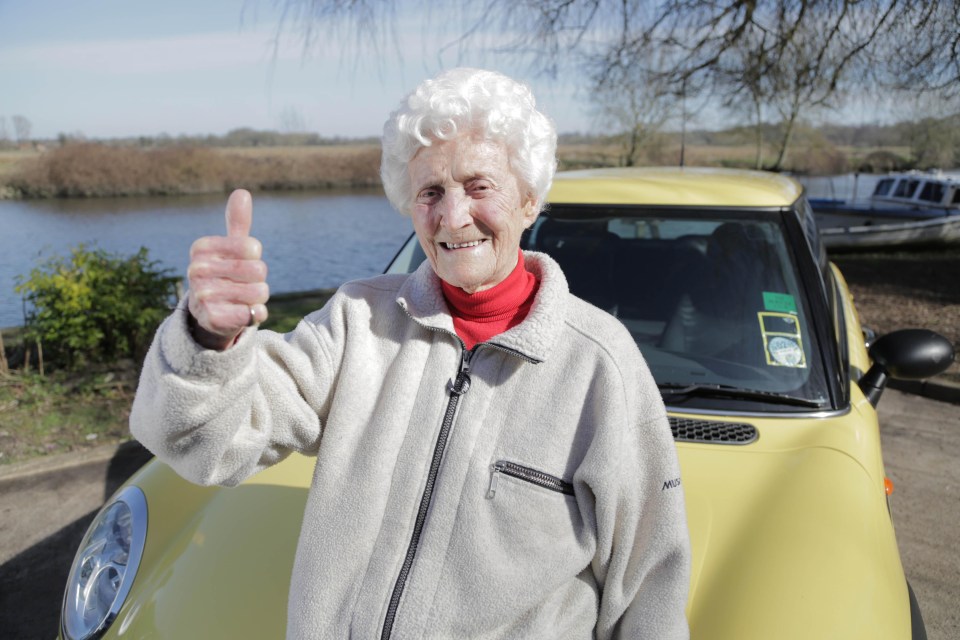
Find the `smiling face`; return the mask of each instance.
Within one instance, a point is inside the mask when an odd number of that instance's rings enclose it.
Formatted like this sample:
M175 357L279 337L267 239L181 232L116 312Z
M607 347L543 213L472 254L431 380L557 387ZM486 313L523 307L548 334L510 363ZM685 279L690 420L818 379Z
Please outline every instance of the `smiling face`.
M411 215L418 239L433 268L441 279L470 293L491 288L506 278L516 266L521 233L537 218L539 210L532 198L525 194L509 165L507 151L499 144L463 137L422 148L408 164L413 196Z

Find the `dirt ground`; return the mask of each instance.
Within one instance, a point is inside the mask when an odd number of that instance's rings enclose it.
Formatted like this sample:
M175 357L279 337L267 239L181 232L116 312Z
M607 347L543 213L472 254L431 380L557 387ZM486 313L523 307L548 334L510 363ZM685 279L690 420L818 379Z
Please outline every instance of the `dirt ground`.
M941 334L951 341L956 351L960 351L960 246L953 249L891 253L838 254L830 256L843 273L853 294L863 324L880 334L903 328L926 328ZM960 384L960 363L955 361L943 378Z

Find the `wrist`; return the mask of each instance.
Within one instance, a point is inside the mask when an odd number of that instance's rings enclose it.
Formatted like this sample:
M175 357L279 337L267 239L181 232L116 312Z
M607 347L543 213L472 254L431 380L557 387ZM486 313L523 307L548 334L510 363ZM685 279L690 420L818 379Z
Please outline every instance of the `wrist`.
M187 325L189 333L193 340L200 346L206 349L221 351L225 350L234 344L239 336L227 337L219 335L209 331L202 327L190 311L186 308L187 318Z

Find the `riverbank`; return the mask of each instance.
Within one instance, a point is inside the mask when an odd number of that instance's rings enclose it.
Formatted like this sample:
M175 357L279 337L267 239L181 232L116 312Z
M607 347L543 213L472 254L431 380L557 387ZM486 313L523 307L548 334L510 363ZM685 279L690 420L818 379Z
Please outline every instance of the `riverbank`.
M371 142L297 146L222 147L173 144L154 148L75 141L63 146L0 151L0 199L114 197L226 193L240 186L255 192L353 188L379 186L380 145ZM885 170L894 167L876 165L878 153L891 162L902 162L909 149L883 149L863 147L837 147L798 143L785 169L800 175L833 175L855 170ZM672 137L651 145L637 162L647 166L677 166L682 158L686 166L752 168L756 162L756 149L751 143L687 144L683 147ZM623 165L623 147L616 139L595 138L558 145L558 169L567 170Z
M380 184L378 172L380 153L379 146L370 144L290 147L246 148L218 148L174 146L147 149L91 143L75 143L43 151L4 152L0 157L0 199L25 198L75 198L186 195L228 192L240 186L255 191L288 191L366 188Z

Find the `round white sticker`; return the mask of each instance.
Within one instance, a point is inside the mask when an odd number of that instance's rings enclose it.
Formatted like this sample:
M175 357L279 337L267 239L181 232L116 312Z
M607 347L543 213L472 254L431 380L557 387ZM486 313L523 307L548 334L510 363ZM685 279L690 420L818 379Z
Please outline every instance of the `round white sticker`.
M797 342L790 338L778 336L770 339L768 345L769 354L778 365L794 367L801 365L803 358L803 352Z

